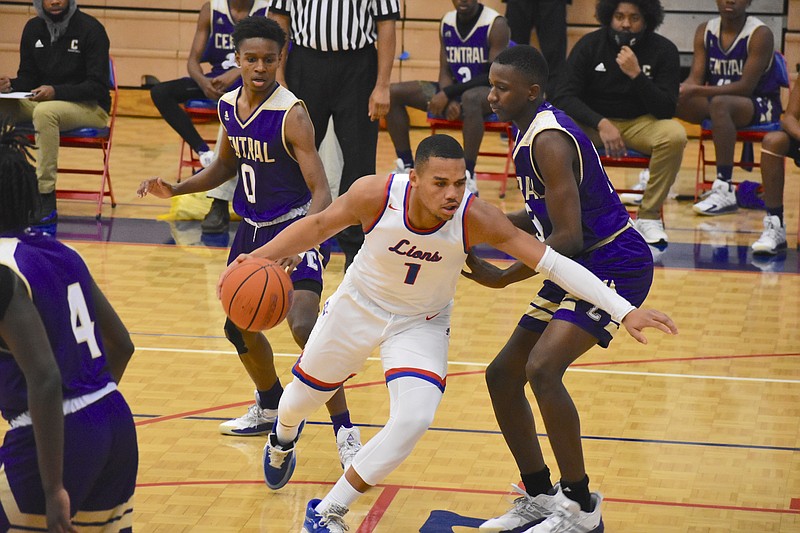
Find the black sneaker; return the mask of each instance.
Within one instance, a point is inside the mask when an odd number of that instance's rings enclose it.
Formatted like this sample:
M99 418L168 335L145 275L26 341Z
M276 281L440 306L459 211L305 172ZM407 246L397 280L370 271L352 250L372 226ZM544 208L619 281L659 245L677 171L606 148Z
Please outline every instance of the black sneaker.
M42 225L55 224L57 221L57 208L56 195L55 191L50 193L40 193L40 206L38 212L34 213L33 219L31 222L32 225Z
M210 209L201 223L201 228L203 233L214 234L226 233L229 228L230 218L228 202L218 199L214 199Z

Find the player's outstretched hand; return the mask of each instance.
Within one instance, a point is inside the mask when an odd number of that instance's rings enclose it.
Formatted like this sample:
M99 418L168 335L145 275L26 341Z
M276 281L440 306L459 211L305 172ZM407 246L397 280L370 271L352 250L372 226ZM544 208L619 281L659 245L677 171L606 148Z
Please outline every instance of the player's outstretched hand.
M171 198L174 194L174 186L158 177L142 181L137 191L137 196L142 198L148 194L151 194L160 198Z
M629 334L639 342L643 344L647 344L647 339L641 331L648 327L656 328L668 334L678 334L677 327L669 316L657 310L637 308L626 315L622 322Z
M222 283L229 273L235 266L251 257L251 254L241 254L236 257L220 275L218 281L216 291L217 298L220 299L221 295L221 291Z

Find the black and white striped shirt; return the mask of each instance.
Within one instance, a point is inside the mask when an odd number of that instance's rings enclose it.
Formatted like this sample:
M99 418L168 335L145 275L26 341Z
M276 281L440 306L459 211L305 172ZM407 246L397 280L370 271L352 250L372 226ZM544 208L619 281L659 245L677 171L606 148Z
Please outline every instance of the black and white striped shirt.
M400 0L272 0L270 11L280 14L288 15L290 19L290 38L295 44L320 51L340 51L361 49L374 44L377 38L377 21L398 19L400 15Z

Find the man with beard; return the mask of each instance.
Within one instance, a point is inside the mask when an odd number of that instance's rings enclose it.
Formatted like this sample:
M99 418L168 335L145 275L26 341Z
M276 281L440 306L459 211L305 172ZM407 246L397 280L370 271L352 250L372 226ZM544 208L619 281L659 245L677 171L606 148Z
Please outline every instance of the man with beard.
M37 160L37 178L42 207L36 218L48 222L56 222L56 184L59 141L59 132L82 127L102 128L107 126L111 102L109 92L109 40L105 29L99 21L79 10L75 0L32 0L38 16L28 21L22 33L20 48L20 61L16 79L0 74L0 92L7 93L12 91L30 93L29 97L21 99L4 99L0 101L0 113L11 115L16 121L32 121L36 134L36 144L39 149Z

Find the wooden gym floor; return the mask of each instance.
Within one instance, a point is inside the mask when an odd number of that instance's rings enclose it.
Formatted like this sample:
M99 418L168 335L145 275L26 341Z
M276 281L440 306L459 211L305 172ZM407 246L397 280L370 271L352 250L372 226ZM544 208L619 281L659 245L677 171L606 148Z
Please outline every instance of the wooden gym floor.
M715 218L694 217L689 200L669 199L664 210L670 246L657 253L656 279L646 305L669 312L681 329L677 338L650 332L650 343L643 347L621 332L608 350L594 348L569 369L565 379L581 415L586 461L593 489L605 494L603 513L607 532L800 532L800 280L796 247L800 171L792 166L788 173L786 201L789 251L773 260L753 260L748 245L760 235L762 212L751 211ZM139 180L156 174L171 180L177 168L179 139L160 119L119 118L111 165L118 207L104 206L102 222L94 223L92 204L60 200L58 235L79 250L132 333L137 349L121 387L135 414L141 455L134 521L136 531L299 532L307 500L322 496L341 474L329 419L323 408L311 418L299 444L298 466L290 485L271 493L261 480L263 437L239 438L217 433L217 423L242 414L251 402L253 386L222 333L223 314L213 291L226 257L225 240L202 239L197 221L161 222L155 218L169 212L169 201L134 197ZM476 531L481 520L504 512L512 499L507 492L519 476L494 420L483 378L483 369L503 344L540 282L535 278L500 291L486 289L464 279L459 286L453 322L448 389L432 427L406 462L379 486L357 501L347 518L353 532ZM388 399L379 363L373 359L347 387L352 418L368 440L388 417ZM269 333L282 382L287 384L297 351L285 323ZM692 194L698 141L690 139L675 194ZM481 196L510 211L522 207L512 181L506 199L499 200L497 182L480 182ZM387 134L380 133L378 168L385 173L393 167L394 155ZM341 281L343 259L336 253L326 271L326 297ZM609 169L616 183L634 184L638 171ZM556 481L558 471L543 432L540 436ZM96 154L64 151L62 158L86 160ZM503 147L495 133L485 138L485 146ZM414 144L427 133L416 129Z

